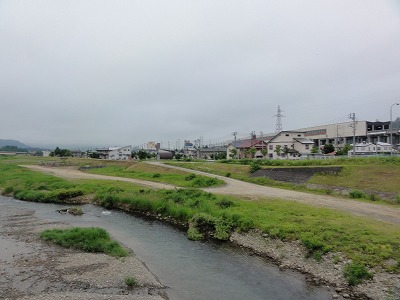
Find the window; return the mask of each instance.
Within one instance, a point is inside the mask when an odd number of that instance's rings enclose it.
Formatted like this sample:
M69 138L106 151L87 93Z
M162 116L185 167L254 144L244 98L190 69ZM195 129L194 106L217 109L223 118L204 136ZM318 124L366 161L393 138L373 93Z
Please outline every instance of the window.
M309 144L306 144L305 147L306 150L309 150Z
M286 134L286 136L289 136L289 134Z
M269 150L273 150L273 145L271 143L269 146Z

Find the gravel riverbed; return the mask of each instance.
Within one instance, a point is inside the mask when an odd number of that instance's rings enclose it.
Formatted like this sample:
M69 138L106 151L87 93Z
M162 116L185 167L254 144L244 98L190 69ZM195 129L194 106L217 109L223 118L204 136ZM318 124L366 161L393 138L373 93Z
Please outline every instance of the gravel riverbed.
M166 288L159 281L146 267L143 263L133 255L122 258L116 258L103 254L84 253L50 244L41 240L39 236L40 231L51 228L66 228L70 225L60 223L43 221L34 216L33 210L0 205L0 299L111 299L132 299L155 300L168 299L165 292ZM138 284L130 290L125 283L125 277L134 277Z

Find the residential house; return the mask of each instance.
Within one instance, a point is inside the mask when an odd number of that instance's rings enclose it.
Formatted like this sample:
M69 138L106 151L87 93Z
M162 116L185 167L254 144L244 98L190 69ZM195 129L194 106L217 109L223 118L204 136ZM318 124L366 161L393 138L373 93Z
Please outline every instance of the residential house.
M221 154L222 153L226 154L227 152L227 147L225 146L205 146L197 149L197 158L200 159L215 159L215 156L217 156Z
M297 159L302 156L311 154L311 150L314 144L314 142L304 136L304 132L296 131L281 131L276 135L268 141L268 158L273 159Z
M226 149L227 155L227 159L238 158L236 159L249 158L265 158L263 153L267 151L267 142L263 140L255 139L244 140L236 141L230 144ZM236 152L236 155L233 154Z
M96 149L96 152L100 155L100 159L115 160L127 160L131 159L131 146L129 145L130 146L118 147L113 147Z
M192 158L197 157L197 149L195 145L191 142L187 140L185 140L183 150L183 155L188 158Z

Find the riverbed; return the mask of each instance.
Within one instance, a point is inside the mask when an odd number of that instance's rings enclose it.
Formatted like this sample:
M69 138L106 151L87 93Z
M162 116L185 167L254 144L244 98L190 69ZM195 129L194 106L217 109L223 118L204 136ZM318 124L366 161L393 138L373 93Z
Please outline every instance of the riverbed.
M42 220L65 223L75 226L95 226L105 228L113 237L132 250L135 255L157 278L167 288L165 292L169 299L306 299L333 299L326 287L312 285L307 282L304 275L288 270L281 271L278 267L260 257L252 255L245 250L226 243L198 242L188 240L182 231L157 221L142 218L118 211L107 211L100 207L89 205L83 205L84 216L74 216L67 214L61 214L56 211L68 207L68 205L44 204L19 201L11 198L0 196L0 205L31 209L35 210L35 216ZM10 256L7 252L1 251L1 256Z

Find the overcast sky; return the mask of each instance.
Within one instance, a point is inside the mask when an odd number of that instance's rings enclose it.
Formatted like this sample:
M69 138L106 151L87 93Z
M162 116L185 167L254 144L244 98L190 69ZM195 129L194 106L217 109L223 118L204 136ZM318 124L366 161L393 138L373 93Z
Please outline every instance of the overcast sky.
M306 0L246 1L226 0L170 1L158 0L138 1L98 0L32 1L0 0L0 139L16 139L29 145L72 145L91 146L139 145L153 140L172 147L186 139L193 140L203 136L204 143L216 143L232 138L232 132L237 131L240 137L252 132L275 133L277 106L283 110L283 129L287 130L332 123L347 121L349 113L355 113L358 120L390 120L390 105L400 101L400 1L368 0ZM393 118L400 117L400 105L393 108Z

